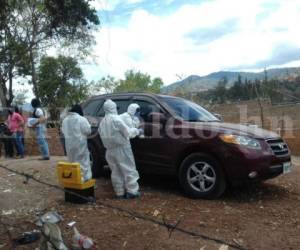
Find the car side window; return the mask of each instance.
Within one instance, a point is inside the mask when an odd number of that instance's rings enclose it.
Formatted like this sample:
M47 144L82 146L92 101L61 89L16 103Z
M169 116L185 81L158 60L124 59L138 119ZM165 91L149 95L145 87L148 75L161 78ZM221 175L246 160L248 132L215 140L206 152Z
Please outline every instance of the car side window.
M102 103L103 103L103 100L93 100L91 101L86 105L85 106L83 109L83 111L84 115L89 116L95 116L97 111Z
M127 109L129 105L129 100L125 99L121 99L123 100L113 100L117 105L118 114L123 114L121 113L127 112ZM106 116L105 115L104 109L103 108L103 104L101 108L97 113L97 116L102 117Z
M162 112L158 105L155 104L148 101L142 100L134 100L133 103L137 103L140 107L140 115L143 120L146 121L148 120L148 115L153 112L155 112L162 113Z
M126 112L127 112L127 111L129 104L129 100L127 99L123 99L121 100L113 100L117 105L118 114L122 114Z
M97 112L96 116L99 117L104 117L105 115L104 109L103 108L103 104L102 106L98 112Z

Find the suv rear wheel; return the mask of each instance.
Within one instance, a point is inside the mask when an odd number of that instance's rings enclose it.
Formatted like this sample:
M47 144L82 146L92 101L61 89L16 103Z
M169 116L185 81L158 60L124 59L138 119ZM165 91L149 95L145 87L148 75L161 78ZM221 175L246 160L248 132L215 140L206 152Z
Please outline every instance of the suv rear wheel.
M222 195L226 188L226 183L225 176L223 170L219 165L218 162L208 155L200 153L194 153L185 158L180 167L179 174L179 179L181 186L189 197L196 198L214 199Z

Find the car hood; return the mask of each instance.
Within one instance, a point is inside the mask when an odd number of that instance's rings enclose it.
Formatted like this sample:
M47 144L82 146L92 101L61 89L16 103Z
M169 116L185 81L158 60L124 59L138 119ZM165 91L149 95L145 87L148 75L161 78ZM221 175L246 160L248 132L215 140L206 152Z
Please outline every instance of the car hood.
M196 129L206 129L216 133L223 133L239 135L243 135L258 139L263 139L278 138L280 137L277 133L256 127L255 126L229 123L217 122L189 122L190 123L188 124Z

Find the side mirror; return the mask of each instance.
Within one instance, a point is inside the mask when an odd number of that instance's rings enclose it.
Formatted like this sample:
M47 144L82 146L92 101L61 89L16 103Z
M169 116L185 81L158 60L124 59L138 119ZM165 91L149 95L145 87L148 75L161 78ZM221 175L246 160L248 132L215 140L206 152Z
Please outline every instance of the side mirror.
M165 114L158 112L152 112L147 116L147 120L150 122L154 123L158 123L165 124L167 120L166 116L165 115Z
M221 121L223 121L223 119L222 115L221 115L217 113L212 114Z

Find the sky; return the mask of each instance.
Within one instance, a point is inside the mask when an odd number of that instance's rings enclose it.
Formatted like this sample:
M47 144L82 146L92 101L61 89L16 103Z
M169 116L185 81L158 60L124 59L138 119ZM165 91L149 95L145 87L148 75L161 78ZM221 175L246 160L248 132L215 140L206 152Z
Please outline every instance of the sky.
M132 69L147 73L154 77L161 77L166 85L170 84L184 77L191 75L203 75L222 70L258 71L268 68L291 66L300 66L300 34L299 30L300 16L300 0L197 0L95 0L90 3L98 12L101 22L101 26L95 34L96 44L92 51L95 63L83 65L85 75L88 80L97 80L106 75L111 75L118 79L123 77L126 70Z

